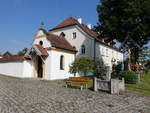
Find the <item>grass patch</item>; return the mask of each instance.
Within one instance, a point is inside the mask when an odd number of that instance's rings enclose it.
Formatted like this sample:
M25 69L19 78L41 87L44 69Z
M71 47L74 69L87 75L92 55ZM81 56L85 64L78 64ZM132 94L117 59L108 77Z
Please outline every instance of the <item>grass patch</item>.
M88 88L93 88L93 80L89 80L88 84L87 85Z
M146 96L150 96L150 74L142 74L141 77L141 83L137 84L126 84L126 88L130 90L138 91L141 95Z

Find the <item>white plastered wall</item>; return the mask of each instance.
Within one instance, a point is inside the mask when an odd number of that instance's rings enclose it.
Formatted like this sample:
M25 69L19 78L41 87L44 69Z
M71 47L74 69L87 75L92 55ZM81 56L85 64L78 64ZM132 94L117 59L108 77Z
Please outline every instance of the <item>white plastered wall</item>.
M34 77L34 64L32 60L27 60L23 62L24 66L23 71L23 77L27 78L31 78Z
M34 68L32 64L33 64L32 61L14 61L12 62L4 62L2 63L1 61L0 66L0 74L6 75L14 77L19 77L24 78L28 77L26 78L31 77L33 77L33 68Z
M71 27L67 27L52 31L49 32L57 35L60 35L61 32L64 32L66 36L65 37L71 45L76 47L77 51L78 51L76 55L77 57L80 56L87 56L91 58L92 60L94 57L94 39L81 30L78 26L69 26ZM81 46L84 45L85 45L86 49L86 53L84 54L85 55L81 54ZM74 32L76 32L76 39L73 39L72 34Z
M123 53L120 52L116 50L101 44L97 42L96 45L96 59L102 59L105 65L112 67L112 61L111 63L112 59L116 59L116 62L122 62L123 60Z
M46 60L46 66L45 79L55 80L56 79L65 79L70 77L73 76L73 75L69 73L69 66L74 60L75 56L76 55L71 53L58 51L54 50L50 50L52 51L48 51L49 55L49 56ZM64 57L64 70L60 70L60 56L63 55Z
M39 44L40 41L44 42L43 43L42 47L43 46L45 48L47 48L51 46L49 41L48 41L46 37L40 37L42 38L38 38L34 40L33 45L38 44Z

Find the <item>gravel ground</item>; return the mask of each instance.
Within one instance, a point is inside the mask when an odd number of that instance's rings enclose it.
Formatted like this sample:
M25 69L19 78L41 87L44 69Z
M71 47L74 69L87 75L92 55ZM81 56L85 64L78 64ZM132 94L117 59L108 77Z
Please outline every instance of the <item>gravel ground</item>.
M150 97L145 97L139 96L136 92L128 91L127 91L123 94L118 96L116 95L111 95L103 92L97 91L99 92L94 92L88 89L89 90L84 90L80 91L80 89L70 88L66 88L62 85L64 85L62 81L51 81L32 79L22 79L9 77L1 75L0 76L0 113L150 113Z

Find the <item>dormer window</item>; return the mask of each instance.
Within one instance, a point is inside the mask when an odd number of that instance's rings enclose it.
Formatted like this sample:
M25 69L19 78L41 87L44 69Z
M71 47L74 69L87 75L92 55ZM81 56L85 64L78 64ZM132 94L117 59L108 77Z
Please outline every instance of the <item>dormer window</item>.
M40 41L39 44L40 45L42 46L43 45L43 41Z
M85 45L82 45L81 48L81 53L84 54L85 54Z
M63 32L61 32L60 35L60 37L65 37L65 33Z
M72 34L72 38L75 39L76 39L76 32L73 32Z

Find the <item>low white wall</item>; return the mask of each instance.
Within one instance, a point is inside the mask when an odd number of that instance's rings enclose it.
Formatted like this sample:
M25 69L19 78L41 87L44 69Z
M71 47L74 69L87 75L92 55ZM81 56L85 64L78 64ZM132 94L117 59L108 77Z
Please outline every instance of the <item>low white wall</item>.
M23 66L23 61L16 61L14 62L1 62L0 65L0 74L2 74L15 77L23 77L23 68L24 64Z
M23 75L23 77L28 78L34 77L34 64L32 60L26 60L28 61L24 61Z
M22 77L20 78L28 77L32 77L33 75L33 67L32 63L33 65L32 61L14 61L12 62L1 62L0 65L0 74L6 75L14 77Z
M74 61L75 55L70 53L67 53L59 51L58 51L53 50L49 51L49 56L46 61L46 77L44 78L52 80L59 79L63 79L68 78L73 76L73 75L69 73L69 65ZM63 55L64 57L64 70L60 70L60 56Z

